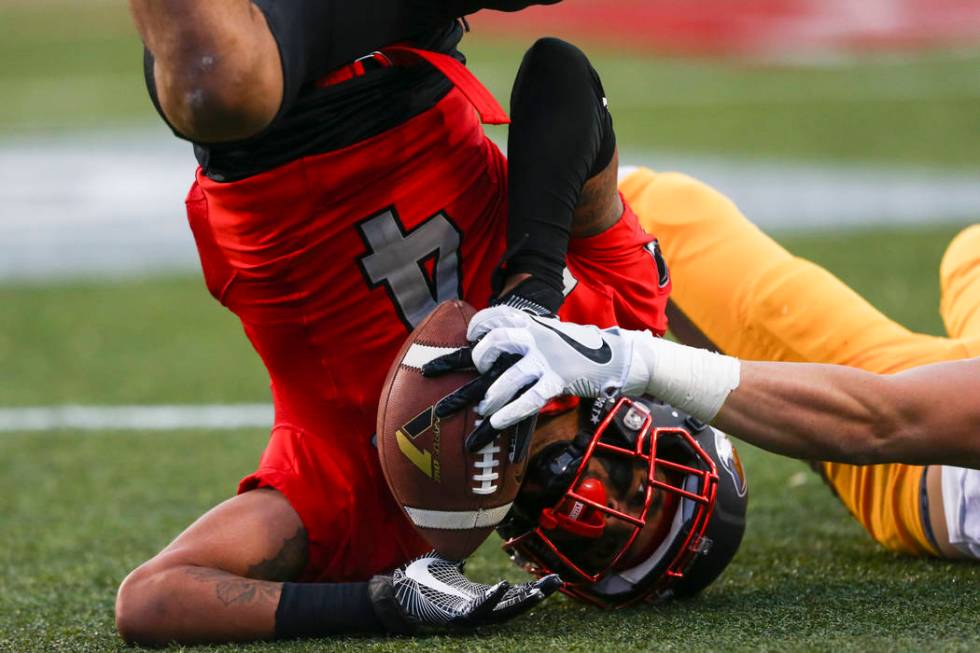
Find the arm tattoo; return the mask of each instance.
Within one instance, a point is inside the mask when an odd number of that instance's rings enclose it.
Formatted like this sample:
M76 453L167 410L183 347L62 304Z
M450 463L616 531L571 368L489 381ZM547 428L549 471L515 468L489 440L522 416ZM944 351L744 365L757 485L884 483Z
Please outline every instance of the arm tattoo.
M301 573L307 561L307 533L301 526L292 537L285 539L278 553L269 558L249 567L244 578L219 569L200 567L190 567L186 573L197 580L214 584L216 597L226 606L251 604L258 602L277 604L281 590L280 582L293 579Z
M203 582L209 582L214 584L216 597L226 606L251 604L257 602L265 602L275 605L278 601L281 588L279 584L274 582L250 579L237 576L221 570L199 567L193 567L186 571L188 575Z
M285 539L282 546L277 554L250 567L246 573L246 577L265 580L286 581L295 579L303 570L307 562L308 548L307 532L301 525L292 538Z
M614 154L612 162L602 171L585 182L572 218L571 237L580 238L597 235L615 224L622 215L623 208L620 202L617 185L618 163L618 155Z

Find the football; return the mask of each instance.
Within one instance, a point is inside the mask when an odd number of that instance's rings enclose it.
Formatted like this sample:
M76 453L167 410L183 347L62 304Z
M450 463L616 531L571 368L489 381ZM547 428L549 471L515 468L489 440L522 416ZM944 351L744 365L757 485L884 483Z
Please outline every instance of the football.
M463 559L476 550L508 512L520 486L527 459L520 464L513 463L514 429L508 430L495 442L474 453L465 451L464 440L475 426L478 417L472 408L442 419L435 415L435 406L441 399L476 377L476 372L455 372L436 378L424 378L420 369L428 361L468 345L466 334L467 324L476 311L463 301L449 301L441 304L412 332L396 357L383 388L378 412L377 441L382 468L391 491L409 519L436 551L453 559Z

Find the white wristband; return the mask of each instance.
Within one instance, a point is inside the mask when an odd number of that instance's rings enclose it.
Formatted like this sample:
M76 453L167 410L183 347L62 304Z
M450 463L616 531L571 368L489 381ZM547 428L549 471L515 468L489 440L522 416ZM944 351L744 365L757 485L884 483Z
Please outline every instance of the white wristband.
M740 378L740 361L735 358L679 344L653 336L649 331L635 334L629 374L623 389L625 394L649 394L705 422L713 420L732 391L739 386Z

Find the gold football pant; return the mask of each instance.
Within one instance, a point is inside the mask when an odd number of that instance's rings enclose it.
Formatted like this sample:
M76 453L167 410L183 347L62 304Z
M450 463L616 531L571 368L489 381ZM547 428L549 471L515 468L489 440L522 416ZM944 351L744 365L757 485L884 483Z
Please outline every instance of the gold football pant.
M673 300L695 325L724 352L744 359L836 363L880 373L891 373L923 364L980 355L980 224L967 229L951 243L941 264L942 314L950 338L913 333L887 318L833 275L811 262L793 256L748 221L728 198L692 178L677 173L657 173L641 168L624 177L619 187L645 228L658 237L672 274ZM923 467L897 464L869 466L822 463L824 474L844 504L875 539L889 549L914 554L939 554L924 532L920 502Z

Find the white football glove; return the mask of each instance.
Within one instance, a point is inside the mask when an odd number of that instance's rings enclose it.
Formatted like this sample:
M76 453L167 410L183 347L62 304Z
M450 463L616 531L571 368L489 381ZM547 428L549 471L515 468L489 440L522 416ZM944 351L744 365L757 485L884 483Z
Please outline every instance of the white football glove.
M604 392L615 391L627 396L652 395L709 423L740 380L740 362L734 358L656 338L648 331L633 331L616 327L604 329L564 322L557 319L528 314L512 307L498 306L479 311L470 321L467 336L478 343L471 349L465 348L436 359L422 367L425 376L436 376L455 370L476 368L482 375L439 402L435 412L442 417L478 402L476 411L486 419L466 438L466 448L473 452L494 439L501 430L536 415L552 398L564 394L595 398Z
M563 393L583 397L596 397L605 391L621 391L627 394L642 392L646 387L649 374L641 358L634 356L634 345L639 337L652 337L648 332L631 331L615 327L602 330L597 327L563 322L555 318L539 317L505 306L496 306L478 312L470 321L467 336L470 341L478 341L472 351L473 364L480 373L487 373L502 355L520 355L519 360L503 371L489 387L476 411L490 420L491 427L500 430L538 413L548 401Z

